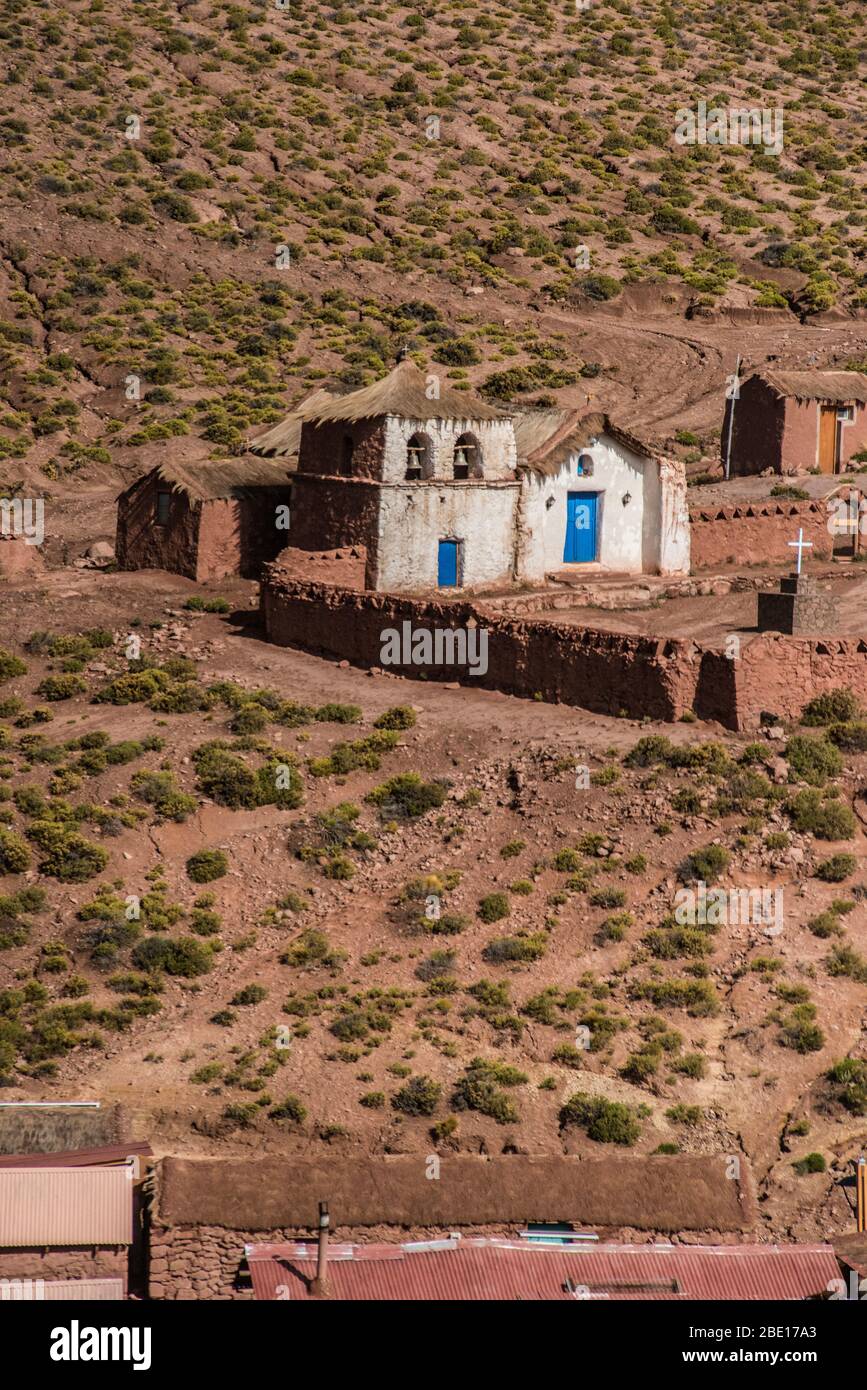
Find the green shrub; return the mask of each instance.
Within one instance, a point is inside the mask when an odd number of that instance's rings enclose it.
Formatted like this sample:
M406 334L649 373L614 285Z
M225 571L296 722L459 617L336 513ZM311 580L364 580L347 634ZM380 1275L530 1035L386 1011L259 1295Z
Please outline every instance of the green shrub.
M27 667L25 663L4 648L0 647L0 684L27 673Z
M276 1106L269 1111L269 1118L276 1120L286 1120L301 1125L306 1118L307 1110L297 1095L290 1093Z
M783 1045L801 1054L821 1050L825 1043L825 1037L821 1029L815 1024L816 1006L810 1003L803 1003L796 1006L782 1022L780 1040Z
M852 811L836 799L823 798L818 789L808 788L798 793L786 804L785 809L797 831L812 834L818 839L831 841L851 839L855 835L856 822Z
M407 730L415 726L417 721L416 713L412 707L404 705L393 707L387 710L374 721L374 728L399 731Z
M180 790L171 771L141 771L134 774L130 783L130 789L140 799L153 806L160 819L182 823L197 810L198 803L194 797Z
M418 1076L410 1079L394 1096L391 1103L394 1108L410 1116L432 1116L442 1095L442 1086L427 1076Z
M262 732L267 726L271 718L270 713L262 706L254 701L250 701L240 706L230 723L231 731L237 735L248 735Z
M547 946L547 935L544 931L538 933L497 938L486 945L482 952L483 959L488 963L499 964L510 962L531 962L541 958L544 954Z
M228 871L228 860L224 852L220 850L202 850L189 857L186 864L186 871L189 878L195 883L204 883L213 881L226 875Z
M624 907L626 902L626 895L625 890L608 886L604 886L592 891L589 895L588 901L592 906L610 909Z
M843 687L830 690L814 698L802 709L801 723L810 726L825 726L840 722L846 722L859 719L861 715L860 704L851 689Z
M714 844L694 851L684 860L677 872L684 882L697 881L711 885L728 869L730 862L730 855L724 846Z
M813 786L819 787L825 785L829 778L836 776L842 770L843 760L839 750L825 737L812 737L804 735L797 735L790 740L785 749L785 756L792 771L802 780Z
M35 822L28 833L34 838L46 855L39 865L40 871L63 882L84 882L102 872L108 863L108 854L104 849L62 825L43 821Z
M841 882L856 871L858 863L856 856L841 852L832 856L818 865L815 871L815 876L823 881L833 883Z
M207 947L193 937L168 938L161 936L148 936L138 943L132 953L133 964L139 969L147 971L163 971L169 975L190 978L208 973L213 968L213 954Z
M509 916L511 909L509 898L505 892L499 891L488 894L479 901L478 914L482 921L490 924Z
M399 774L373 790L365 797L366 801L379 807L384 818L417 818L442 805L445 800L447 788L439 782L426 783L416 772Z
M259 984L252 983L237 991L229 1002L233 1006L238 1007L255 1005L263 1001L267 996L267 990Z
M365 1108L372 1109L380 1109L384 1107L386 1099L385 1094L380 1091L374 1091L363 1094L359 1099L359 1104Z
M336 703L328 703L316 709L314 719L320 722L332 722L344 724L357 723L361 719L362 711L359 706ZM381 725L377 727L392 727Z
M637 982L630 986L630 997L649 999L656 1008L679 1007L686 1009L691 1016L712 1016L718 1011L719 1001L712 983L705 979L666 979Z
M87 684L80 676L73 674L55 675L46 677L36 688L36 694L52 702L62 701L83 693L87 691Z
M821 1173L825 1172L827 1167L825 1159L823 1155L817 1152L813 1152L806 1155L802 1158L793 1162L793 1167L798 1176L804 1176L813 1173Z
M0 829L0 874L17 874L25 871L30 867L31 857L29 849L24 839L13 831L6 829Z
M453 1107L458 1110L472 1110L485 1115L502 1124L519 1122L518 1108L502 1088L525 1084L528 1079L525 1074L506 1064L475 1057L470 1062L456 1085L452 1100Z
M860 1116L867 1114L867 1062L861 1059L845 1058L832 1065L825 1076L830 1083L831 1098L841 1104L853 1114Z
M584 1093L574 1093L560 1110L559 1119L561 1128L568 1128L574 1125L583 1128L591 1140L602 1143L610 1143L626 1146L633 1146L640 1136L641 1128L639 1121L632 1109L623 1103L609 1101L605 1098Z

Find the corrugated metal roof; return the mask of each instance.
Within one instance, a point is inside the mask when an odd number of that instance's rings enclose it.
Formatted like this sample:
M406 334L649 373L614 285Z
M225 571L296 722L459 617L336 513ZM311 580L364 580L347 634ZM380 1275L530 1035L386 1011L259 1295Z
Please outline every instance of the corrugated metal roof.
M597 1245L587 1249L529 1246L505 1239L471 1238L427 1249L422 1245L331 1246L327 1274L330 1297L340 1300L512 1300L519 1301L589 1299L799 1300L822 1293L841 1273L831 1245L701 1247L664 1245ZM245 1248L257 1300L309 1299L309 1282L316 1272L316 1245L312 1244L252 1245Z
M88 1168L5 1168L0 1171L0 1248L16 1248L33 1246L128 1245L132 1243L133 1207L133 1184L130 1167L109 1166Z
M0 1301L115 1301L124 1299L123 1279L118 1277L69 1280L41 1281L27 1278L4 1280L0 1279Z

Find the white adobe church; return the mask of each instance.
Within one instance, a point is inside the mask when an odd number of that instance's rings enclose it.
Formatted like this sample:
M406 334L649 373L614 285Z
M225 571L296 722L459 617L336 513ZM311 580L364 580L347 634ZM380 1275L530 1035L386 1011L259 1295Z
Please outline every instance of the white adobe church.
M689 525L683 464L660 455L601 414L557 409L505 413L475 396L428 377L406 357L382 381L337 398L320 391L287 420L258 438L250 447L265 457L285 453L289 422L298 448L288 542L294 549L323 552L349 546L365 547L365 589L389 592L472 591L544 584L549 576L584 572L676 575L689 573Z

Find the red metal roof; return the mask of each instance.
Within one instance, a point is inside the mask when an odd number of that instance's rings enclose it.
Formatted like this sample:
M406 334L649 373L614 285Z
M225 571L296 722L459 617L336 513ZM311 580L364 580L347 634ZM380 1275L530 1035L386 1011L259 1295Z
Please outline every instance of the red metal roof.
M0 1169L0 1248L131 1245L133 1236L133 1167L107 1166L103 1167L41 1168Z
M58 1301L62 1302L77 1301L115 1301L124 1299L123 1279L119 1277L89 1278L45 1281L30 1277L0 1279L0 1301Z
M840 1280L840 1268L831 1245L751 1246L597 1245L588 1248L536 1245L506 1239L466 1238L405 1245L330 1246L327 1273L330 1297L341 1300L560 1300L573 1298L614 1299L798 1300L824 1292L831 1280ZM257 1300L292 1300L310 1298L309 1283L316 1271L316 1243L247 1245L246 1254Z

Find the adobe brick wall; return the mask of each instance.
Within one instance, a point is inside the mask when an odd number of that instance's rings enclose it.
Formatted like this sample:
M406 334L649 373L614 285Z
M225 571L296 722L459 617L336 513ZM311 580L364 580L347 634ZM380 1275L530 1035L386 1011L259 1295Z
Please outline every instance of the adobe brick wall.
M287 531L277 529L277 506L290 506L291 488L258 489L255 496L241 499L220 499L203 502L191 501L183 491L171 491L168 524L155 525L158 479L148 475L118 500L116 557L119 568L126 570L157 568L180 574L201 583L235 575L258 579L263 562L273 560L286 543Z
M155 526L157 488L157 477L148 475L119 497L115 549L118 567L123 571L150 568L163 569L195 580L201 509L200 504L190 502L185 493L172 491L168 525Z
M787 718L795 718L810 699L831 689L847 686L863 700L867 702L867 640L855 637L823 639L764 633L743 646L739 661L729 663L734 683L734 705L739 728L754 728L762 711L769 711Z
M751 377L741 386L739 399L734 403L734 419L732 431L731 475L756 475L771 467L777 472L781 472L785 411L785 401L780 399L756 377ZM729 418L733 403L727 399L721 436L721 455L725 461L728 438Z
M409 621L414 628L456 628L475 623L488 632L488 672L478 677L458 667L425 668L426 678L480 685L516 695L566 703L607 714L676 721L688 710L733 730L755 729L764 711L792 719L813 696L846 684L867 702L867 638L816 639L768 634L744 635L739 660L729 660L724 652L688 640L647 637L495 615L468 602L444 604L287 579L276 564L265 568L262 587L262 605L267 637L280 645L295 645L367 666L379 666L383 631ZM406 677L418 677L420 667L392 667Z
M415 600L388 594L360 593L326 585L286 579L276 566L266 567L262 587L262 605L268 639L282 645L298 645L369 666L379 665L383 631L409 621L415 628L462 627L469 621L485 628L488 634L488 670L484 676L472 676L456 667L425 668L426 678L471 683L532 698L538 693L548 702L563 702L614 715L624 711L632 717L675 720L692 705L701 661L700 649L690 641L660 639L492 616L468 603L447 604ZM392 668L405 676L418 677L418 666Z
M199 583L238 574L247 578L259 579L263 563L275 558L285 544L287 532L277 528L278 507L290 507L291 489L287 488L257 489L255 495L248 498L211 500L202 504L195 577Z
M799 528L803 528L805 541L811 542L810 559L829 559L833 553L834 537L829 529L830 514L825 499L806 502L759 502L737 506L690 508L691 564L693 571L729 565L774 564L788 563L793 557L787 543L797 537Z
M310 551L287 547L280 553L280 569L285 578L336 585L344 589L364 590L367 558L366 548L362 546L351 546L344 549L324 551Z
M377 560L380 493L380 485L366 480L324 478L297 473L294 480L292 518L288 540L295 550L324 551L347 547L364 547L367 552L367 576L373 582Z
M348 437L353 441L352 476L381 480L385 447L385 420L380 419L351 422L336 421L319 424L303 422L299 450L298 473L312 473L335 476L340 474L344 439Z

